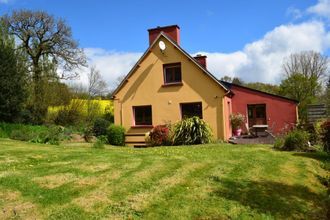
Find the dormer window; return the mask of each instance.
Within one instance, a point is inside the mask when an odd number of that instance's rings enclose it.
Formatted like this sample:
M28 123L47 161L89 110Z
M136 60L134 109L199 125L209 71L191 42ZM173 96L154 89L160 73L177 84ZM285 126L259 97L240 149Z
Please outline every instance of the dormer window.
M164 73L164 84L181 84L182 80L181 69L181 63L174 63L172 64L167 64L163 65Z

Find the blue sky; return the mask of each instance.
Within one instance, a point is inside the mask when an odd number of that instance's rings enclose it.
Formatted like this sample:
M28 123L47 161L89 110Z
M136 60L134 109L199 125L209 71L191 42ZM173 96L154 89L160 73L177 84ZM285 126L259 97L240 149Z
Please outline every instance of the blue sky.
M80 43L81 47L86 49L86 53L92 65L96 65L110 85L114 84L116 77L127 73L131 67L148 46L148 40L147 29L159 26L177 24L181 27L181 46L191 54L202 52L209 57L209 69L218 77L225 75L238 76L248 81L259 81L277 83L281 78L281 63L286 56L292 52L298 52L302 50L316 50L326 55L330 55L330 0L239 0L218 1L214 0L202 1L142 1L70 0L0 0L0 15L19 9L44 10L58 17L63 17L72 28L74 36Z

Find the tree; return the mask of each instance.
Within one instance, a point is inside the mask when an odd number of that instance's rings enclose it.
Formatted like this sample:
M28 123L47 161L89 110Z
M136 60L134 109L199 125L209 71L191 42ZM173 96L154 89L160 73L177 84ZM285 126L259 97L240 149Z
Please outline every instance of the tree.
M280 93L285 96L296 100L299 101L299 116L302 122L306 122L307 116L307 105L313 103L317 98L309 93L312 89L308 88L313 85L304 75L300 73L295 73L297 74L292 74L287 78L283 80L282 81L280 87ZM318 83L314 81L314 85Z
M60 74L56 76L62 79L67 79L75 77L78 75L74 70L74 69L86 64L86 60L82 50L78 48L78 44L72 37L71 28L61 19L57 19L43 11L19 10L21 11L14 11L11 16L7 15L4 16L4 20L9 29L9 33L15 36L20 43L20 49L23 49L29 58L30 68L33 85L33 102L32 111L36 123L41 123L47 111L47 105L45 105L45 100L43 84L42 82L45 78L45 65L50 63L57 73L61 70Z
M229 76L226 75L222 77L221 76L220 80L223 81L231 83L233 80L233 78Z
M88 94L90 98L103 95L107 92L107 85L100 73L99 70L97 70L95 66L92 66L89 71L88 76Z
M312 51L308 51L290 55L285 61L283 65L283 69L287 78L283 79L280 85L280 94L299 101L299 115L302 122L306 122L307 118L307 105L317 102L319 96L321 95L323 82L325 78L328 74L328 58L324 56L319 53Z
M27 97L25 88L26 82L25 66L22 57L19 53L19 51L15 51L15 44L14 40L8 33L6 28L0 20L0 121L12 122L17 120L20 116L24 106Z
M305 77L310 79L314 77L317 81L322 80L328 75L328 65L329 61L327 56L323 56L323 55L317 52L313 51L303 51L303 52L292 54L287 58L285 60L283 65L283 69L287 77L289 77L293 74L300 73Z
M325 92L325 102L327 106L327 114L329 118L330 116L330 77L329 75L328 80Z
M248 83L244 84L244 86L261 91L266 92L272 94L278 95L280 89L278 85L271 84L258 82L250 82L252 83Z
M107 91L107 85L100 73L96 68L95 66L92 66L88 74L88 84L87 91L88 95L87 110L87 118L88 122L90 122L94 121L96 117L99 113L100 107L99 103L95 102L92 101L93 98L104 95Z
M238 85L242 85L243 86L245 84L243 80L238 77L234 77L232 81L232 83Z

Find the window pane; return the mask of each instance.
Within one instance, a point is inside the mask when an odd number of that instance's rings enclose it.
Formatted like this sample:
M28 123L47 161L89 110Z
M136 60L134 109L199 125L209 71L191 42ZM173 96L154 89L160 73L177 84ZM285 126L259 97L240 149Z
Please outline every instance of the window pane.
M259 118L265 118L265 106L257 106L256 109L256 117Z
M165 83L168 83L181 82L182 78L181 77L181 64L176 64L172 65L164 65Z
M136 106L138 107L133 107L134 109L135 125L152 125L152 115L151 106Z
M182 118L186 118L190 117L197 116L200 118L202 118L202 103L198 102L199 103L193 103L181 104L181 106Z

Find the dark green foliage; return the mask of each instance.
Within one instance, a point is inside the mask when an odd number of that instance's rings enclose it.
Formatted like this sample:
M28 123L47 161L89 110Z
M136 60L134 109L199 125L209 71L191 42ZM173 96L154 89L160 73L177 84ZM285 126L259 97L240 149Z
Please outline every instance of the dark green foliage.
M284 143L282 148L283 150L292 151L306 151L309 146L309 136L308 132L296 129L287 134L284 140Z
M95 135L95 136L99 137L97 136L106 135L107 133L107 128L109 127L110 123L110 122L102 118L97 118L94 122L93 127L93 131Z
M32 139L30 139L31 142L36 143L48 144L55 145L59 145L60 142L63 138L64 140L64 133L63 135L64 128L57 126L52 126L46 131L42 132L36 137Z
M106 109L104 115L103 113L103 118L111 123L114 123L114 115L112 111L111 113L111 111Z
M30 140L35 138L39 135L38 134L31 131L25 128L24 128L17 130L13 130L10 135L10 138L14 140L26 141L30 141Z
M11 125L7 124L9 126L3 126L4 124L0 124L0 126L7 127L6 130L9 134L8 136L12 139L16 140L25 141L30 141L34 143L40 143L47 144L58 145L60 141L64 139L64 132L63 134L64 129L62 127L56 126L47 127L43 126L39 126L25 125L15 124ZM5 132L2 133L5 134Z
M277 95L279 94L279 91L280 89L278 85L264 83L258 82L250 82L252 83L248 83L244 84L244 86L261 91L272 94Z
M108 141L107 136L103 135L102 135L98 137L96 141L93 145L92 147L96 149L103 149L104 147L104 143L105 145Z
M23 130L22 134L23 133L27 133L32 134L33 138L35 136L42 132L46 131L48 128L45 126L37 126L20 124L6 123L0 123L1 137L5 138L9 138L11 136L12 132L16 130L16 131Z
M325 97L323 101L326 103L327 109L327 116L330 117L330 74L327 82L327 86L325 92Z
M107 130L107 135L109 144L117 146L124 146L125 144L125 128L119 125L116 125L112 124L112 126L111 124Z
M69 105L71 101L72 97L72 94L68 86L65 84L56 79L52 81L47 83L46 92L47 90L46 98L47 96L47 105L52 106L56 106Z
M307 124L301 127L309 133L309 140L311 144L312 145L316 145L321 143L321 135L322 131L321 127L322 123L321 121L311 124Z
M284 144L285 139L283 138L285 137L278 137L275 139L274 148L280 150L281 150Z
M91 142L93 138L94 133L93 132L93 128L92 126L88 126L84 128L83 132L83 136L86 142Z
M201 144L210 143L211 141L212 136L212 132L210 128L207 123L203 120L196 116L193 117L184 119L176 124L175 123L174 130L173 143L176 145L184 145Z
M84 118L81 112L81 108L82 110L84 105L83 100L76 99L71 100L71 104L63 107L58 111L56 117L55 115L54 123L58 125L64 125L62 126L71 125L76 125L80 123L84 120Z
M11 122L18 121L24 106L24 104L27 98L26 91L26 76L24 64L21 56L18 51L15 51L14 39L10 37L6 31L0 19L0 121Z
M169 134L170 129L169 126L165 125L159 125L155 127L154 127L150 133L149 135L150 139L150 144L153 146L170 145L171 143L170 137Z
M287 78L283 80L282 81L280 87L280 94L289 98L295 99L295 100L299 101L299 116L304 123L307 119L307 105L313 103L317 100L316 95L316 94L320 92L321 87L319 83L317 78L309 78L300 73L294 73Z
M323 148L325 152L330 153L330 122L329 120L325 122L322 125L322 138Z

